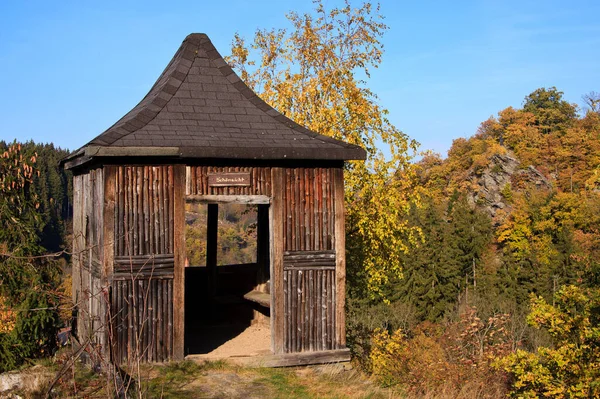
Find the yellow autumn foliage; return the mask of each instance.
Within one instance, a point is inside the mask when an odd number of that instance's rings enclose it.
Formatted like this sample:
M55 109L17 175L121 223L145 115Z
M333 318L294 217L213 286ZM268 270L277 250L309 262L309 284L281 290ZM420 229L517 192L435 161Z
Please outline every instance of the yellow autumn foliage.
M382 296L381 287L391 278L401 276L401 255L421 239L419 229L409 225L405 217L411 203L419 200L413 185L415 174L411 159L418 145L391 124L387 117L388 111L379 105L377 96L365 85L372 68L378 68L383 52L380 38L387 29L377 7L368 2L354 9L347 1L344 7L326 10L322 1L316 0L314 13L301 15L291 11L287 16L292 29L258 29L250 46L241 36L236 35L228 61L240 74L242 78L263 100L288 117L313 131L363 147L368 153L368 161L353 161L346 163L345 174L347 213L348 267L366 274L367 290L372 297Z
M1 295L0 297L0 334L5 333L10 333L14 329L16 322L16 314L11 310L6 301Z
M549 304L542 298L532 294L531 301L532 310L528 317L528 323L536 328L545 330L553 337L554 347L540 347L535 353L519 350L498 360L497 367L501 368L512 375L514 379L511 396L517 398L596 398L600 397L600 324L597 313L600 308L600 289L596 288L585 289L577 286L566 286L556 293L553 304Z

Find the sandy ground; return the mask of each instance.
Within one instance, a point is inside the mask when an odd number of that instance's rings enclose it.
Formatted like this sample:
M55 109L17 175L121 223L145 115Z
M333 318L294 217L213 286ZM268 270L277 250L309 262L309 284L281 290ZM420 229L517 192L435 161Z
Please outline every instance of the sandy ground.
M242 356L264 355L270 353L270 348L271 340L270 329L266 326L257 324L250 326L239 335L228 341L202 357L211 358L224 358Z

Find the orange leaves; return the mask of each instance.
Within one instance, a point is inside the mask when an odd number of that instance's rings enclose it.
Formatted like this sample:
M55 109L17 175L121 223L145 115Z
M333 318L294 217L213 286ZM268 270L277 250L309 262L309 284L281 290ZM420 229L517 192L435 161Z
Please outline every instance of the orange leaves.
M10 333L14 329L16 322L16 315L9 307L6 300L0 295L0 334L5 333Z
M19 215L22 210L25 199L25 191L28 186L32 184L34 175L39 175L39 171L35 169L35 162L37 158L37 154L33 155L29 159L25 159L22 153L20 144L12 144L3 152L0 161L0 194L14 209ZM5 216L0 213L0 217Z
M495 357L509 353L515 344L508 330L511 321L509 315L503 314L493 315L484 322L478 318L475 308L468 307L462 315L460 322L450 323L441 328L430 328L424 323L409 337L400 330L391 333L377 328L373 333L370 359L374 376L382 383L388 385L402 384L404 389L419 397L502 397L505 389L502 373L493 370L491 364ZM466 394L466 387L474 392Z

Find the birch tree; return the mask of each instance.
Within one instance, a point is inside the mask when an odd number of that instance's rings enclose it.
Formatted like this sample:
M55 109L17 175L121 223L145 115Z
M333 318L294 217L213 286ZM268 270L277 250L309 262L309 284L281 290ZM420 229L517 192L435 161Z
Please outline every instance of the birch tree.
M291 26L286 29L258 29L250 43L237 34L234 38L229 62L240 74L243 80L259 94L261 98L286 116L316 132L363 147L369 156L366 161L347 162L345 172L347 215L347 261L351 286L369 294L371 298L381 298L381 288L391 278L401 276L401 258L420 237L419 229L408 225L406 215L412 202L418 200L413 189L414 170L411 161L418 144L394 126L388 119L388 111L379 104L378 97L367 85L371 72L381 64L383 53L382 37L388 28L384 23L379 7L367 2L356 8L346 1L342 7L327 10L321 0L314 0L314 12L303 14L291 12L286 16Z

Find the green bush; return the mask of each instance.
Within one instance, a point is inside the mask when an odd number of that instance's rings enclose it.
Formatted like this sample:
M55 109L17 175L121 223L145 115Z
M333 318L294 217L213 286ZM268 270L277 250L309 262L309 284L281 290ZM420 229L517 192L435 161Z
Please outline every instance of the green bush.
M546 330L554 340L554 347L540 347L535 353L519 350L499 360L497 366L510 373L514 379L511 394L514 397L536 398L540 397L565 398L600 398L600 288L582 288L574 286L565 286L555 294L554 304L549 304L542 297L533 296L531 300L532 308L527 320L533 327Z
M6 149L0 156L0 295L3 305L7 307L14 316L14 325L0 333L0 372L16 368L28 358L46 356L56 349L56 332L60 322L58 312L59 298L56 290L60 282L59 268L56 262L47 259L42 256L44 249L39 243L42 230L45 225L39 213L40 203L32 187L37 171L35 167L37 155L25 156L21 150L21 145L15 143Z

